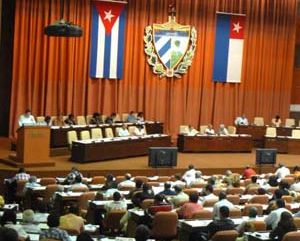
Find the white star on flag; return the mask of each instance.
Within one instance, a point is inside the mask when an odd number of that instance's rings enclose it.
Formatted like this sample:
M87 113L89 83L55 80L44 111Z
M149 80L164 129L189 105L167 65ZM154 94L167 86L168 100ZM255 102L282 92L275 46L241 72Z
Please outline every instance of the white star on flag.
M238 34L241 28L242 30L242 26L240 26L239 22L235 23L237 24L233 23L234 27L233 26L233 31L236 31Z
M107 11L109 12L104 11L105 15L104 20L109 20L107 21L111 22L111 19L116 16L112 14L112 10Z

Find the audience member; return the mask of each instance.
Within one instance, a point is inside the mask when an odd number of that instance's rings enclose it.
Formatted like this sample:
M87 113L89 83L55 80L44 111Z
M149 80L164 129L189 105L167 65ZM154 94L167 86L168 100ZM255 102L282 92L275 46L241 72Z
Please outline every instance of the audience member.
M147 211L149 212L147 213L153 216L156 213L160 211L170 211L172 210L172 206L169 201L165 198L165 196L160 194L156 194L154 197L154 203L151 205L150 206Z
M88 190L88 188L86 184L82 183L82 177L79 175L78 175L75 177L75 181L74 182L69 189L69 191L73 191L78 189L82 189L80 188Z
M273 240L281 241L284 235L289 232L293 231L297 231L297 228L294 222L293 217L291 214L292 213L287 212L283 211L280 216L280 220L275 228L275 229L272 230L270 234L270 238Z
M174 177L175 181L172 182L172 186L180 186L182 188L186 187L186 183L182 181L182 179L180 175L179 174L175 174Z
M19 125L20 127L26 125L35 125L36 123L35 119L32 114L31 116L31 111L30 109L26 109L24 114L22 114L19 118Z
M135 189L131 190L128 195L129 198L132 198L136 193L141 192L142 192L143 180L139 179L137 179L133 182L135 182Z
M30 174L27 174L24 168L20 168L14 178L16 181L23 180L28 181L30 177Z
M64 184L69 185L73 184L75 183L75 179L77 176L81 176L79 177L83 178L83 176L76 167L72 167L71 171L70 172L67 176L64 181Z
M207 201L215 200L217 203L218 199L218 195L217 197L213 192L213 186L211 184L207 184L204 189L203 191L204 197L201 198L202 203L203 207Z
M142 187L142 192L139 194L141 202L145 200L146 199L153 199L154 197L154 193L151 187L151 186L146 183L144 183Z
M124 199L122 199L122 197L120 193L116 191L116 192L113 193L113 201L109 202L105 205L105 209L107 212L116 211L126 211L127 209L127 205Z
M291 214L291 212L287 209L285 208L285 204L284 200L280 199L277 199L276 201L277 209L273 210L266 218L265 221L268 227L271 227L273 231L275 229L280 219L281 215L283 212L287 212Z
M275 176L278 176L276 177L281 179L288 175L290 175L290 171L289 168L285 167L285 165L281 163L280 163L278 168L275 173Z
M77 205L74 204L69 207L68 213L60 217L60 223L59 227L60 229L68 231L68 230L75 231L77 232L75 233L81 233L84 229L84 222L83 218L79 216L79 209Z
M145 225L141 224L136 228L135 239L137 241L147 241L151 236L151 230Z
M59 227L59 223L60 219L58 215L54 213L50 213L47 219L47 224L49 227L49 229L43 230L40 235L40 240L45 239L52 239L64 241L71 241L71 239L66 231L60 229Z
M19 241L18 233L14 229L5 227L0 227L0 241Z
M178 207L182 205L184 203L189 201L189 197L186 193L182 191L182 187L176 185L175 184L174 189L176 193L177 194L169 198L170 202L175 206L173 207Z
M127 188L125 187L132 188L136 186L136 183L130 179L132 179L132 177L130 173L126 173L124 176L124 179L126 179L118 184L118 189Z
M196 185L201 185L206 183L206 182L202 177L202 172L199 170L200 171L196 171L195 174L195 180L191 182L190 186L191 184L191 186Z
M257 175L256 174L255 170L248 165L247 165L242 175L244 179L248 179L252 177L251 176Z
M296 165L293 170L293 174L297 176L298 178L300 175L300 167Z
M112 174L108 174L106 177L106 180L104 186L103 185L102 190L117 189L117 181L116 183L115 178Z
M40 226L36 224L34 219L35 215L34 211L30 209L27 209L23 211L22 220L22 226L25 231L25 232L30 233L40 233L41 231Z
M257 208L255 207L251 207L249 210L248 220L243 221L242 223L238 225L236 229L240 235L243 235L246 230L245 231L245 227L247 227L249 222L256 220L257 216Z
M195 214L203 209L202 205L198 203L198 199L199 197L197 193L191 193L189 196L189 202L184 203L177 211L178 214L180 218L189 219L193 218L194 214Z
M37 177L35 176L30 176L30 177L27 183L25 184L23 192L26 193L27 189L30 188L40 187L41 186L37 181Z
M188 166L188 170L183 174L182 179L183 180L186 182L187 186L190 186L191 183L195 181L196 177L195 178L196 171L194 167L195 166L191 164Z
M176 192L172 190L171 189L171 183L169 182L165 182L164 185L164 190L159 193L159 194L167 196L172 196L176 195Z
M298 176L295 181L296 182L292 184L290 188L291 191L300 192L300 176Z
M251 177L251 183L249 183L246 187L246 193L247 193L249 189L254 188L258 188L261 186L257 183L257 179L258 177L254 175Z
M226 206L227 207L230 209L234 207L234 206L231 202L226 199L227 197L226 192L222 191L221 191L219 195L219 201L214 204L213 209L213 216L215 219L219 219L221 218L220 213L220 207Z

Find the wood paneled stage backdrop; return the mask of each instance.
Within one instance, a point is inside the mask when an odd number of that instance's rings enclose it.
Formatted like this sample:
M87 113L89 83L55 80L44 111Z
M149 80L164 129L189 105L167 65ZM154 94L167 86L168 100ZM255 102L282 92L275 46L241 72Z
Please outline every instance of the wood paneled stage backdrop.
M186 75L181 79L169 79L156 77L146 62L143 40L145 26L155 23L167 22L169 0L128 0L128 8L125 51L124 79L120 80L90 79L89 74L91 15L91 7L92 1L86 0L65 1L65 18L83 27L84 33L83 38L58 38L48 37L43 34L43 27L59 19L60 1L46 0L42 1L32 0L16 0L14 40L13 73L10 118L10 135L15 135L18 117L27 107L31 108L34 115L55 115L60 112L67 113L73 112L75 115L90 114L95 111L100 111L106 114L115 111L120 113L132 110L144 111L147 119L154 119L164 122L166 133L177 134L179 124L189 123L197 127L201 124L212 123L216 125L220 123L231 124L235 116L245 113L251 119L255 116L263 116L268 121L276 114L280 114L283 119L288 116L291 95L296 23L296 0L176 0L178 23L194 25L198 32L197 49L193 64ZM246 14L247 18L243 68L241 84L229 84L213 83L212 78L216 16L216 11Z

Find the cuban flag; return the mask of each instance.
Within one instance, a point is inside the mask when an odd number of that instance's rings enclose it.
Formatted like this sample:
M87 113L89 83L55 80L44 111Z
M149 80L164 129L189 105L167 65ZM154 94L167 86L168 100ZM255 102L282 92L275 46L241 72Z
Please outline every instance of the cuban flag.
M124 43L126 16L126 2L108 1L93 1L92 12L91 52L90 75L93 78L98 78L121 79L123 72Z
M218 13L217 16L217 20L216 35L215 46L214 63L213 80L217 82L223 82L240 83L241 81L242 64L243 56L244 35L245 25L245 15L233 15Z

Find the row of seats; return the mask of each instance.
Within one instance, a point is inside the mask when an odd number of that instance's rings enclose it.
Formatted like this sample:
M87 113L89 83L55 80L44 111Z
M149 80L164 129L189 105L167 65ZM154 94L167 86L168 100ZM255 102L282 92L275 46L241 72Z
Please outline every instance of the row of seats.
M92 119L93 115L85 115L87 116L79 115L81 116L76 116L76 123L79 125L85 125L90 124L90 120ZM126 122L128 117L129 113L125 113L119 114L117 112L115 120L117 122ZM36 122L39 123L43 123L45 119L45 116L37 116L36 118ZM105 121L108 116L109 115L102 115L101 117L103 122L105 122ZM57 118L57 116L51 116L51 122L54 122ZM69 117L67 116L63 116L63 120L65 120ZM137 117L138 113L134 113L134 116Z
M111 138L118 137L119 129L120 131L121 127L116 127L115 129L115 133L114 133L112 128L108 127L104 129L104 136L101 128L93 128L89 131L90 130L84 130L80 132L80 140L99 139L106 137L107 138ZM71 145L73 141L77 141L78 139L77 132L74 130L70 131L68 131L67 136L68 140L68 144ZM128 128L129 134L133 136L136 128L138 128L135 126L129 126ZM146 129L144 126L145 133L146 135Z
M182 134L190 133L189 132L189 126L187 125L180 125L179 129L179 133ZM228 126L227 128L228 132L230 135L235 134L236 134L236 127L234 126ZM200 125L199 134L203 135L204 133L205 135L205 130L207 129L208 125Z
M264 136L269 137L276 137L277 135L277 129L274 127L267 127L266 131L266 135ZM294 129L293 131L292 129L291 137L294 138L298 138L296 139L300 138L300 130L298 130Z

